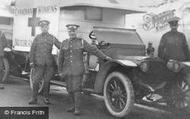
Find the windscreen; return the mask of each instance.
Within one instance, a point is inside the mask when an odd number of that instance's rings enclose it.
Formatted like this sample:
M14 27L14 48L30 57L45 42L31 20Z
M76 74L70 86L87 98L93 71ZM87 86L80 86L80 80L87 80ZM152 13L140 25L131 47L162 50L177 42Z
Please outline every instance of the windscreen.
M98 41L98 42L103 41L108 42L106 43L119 44L124 44L139 45L143 45L143 43L139 36L135 30L122 29L114 28L94 28L94 32L96 37Z

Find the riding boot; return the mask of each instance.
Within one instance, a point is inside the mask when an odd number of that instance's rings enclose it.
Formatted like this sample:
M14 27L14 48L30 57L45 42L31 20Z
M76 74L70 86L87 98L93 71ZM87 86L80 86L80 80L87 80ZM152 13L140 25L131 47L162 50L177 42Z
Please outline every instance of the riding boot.
M74 112L75 111L74 104L75 100L74 102L74 94L73 93L69 93L69 97L70 97L72 102L72 106L66 110L68 111L66 112Z
M80 92L75 92L74 95L74 99L75 103L74 104L75 108L74 115L80 115L80 106L79 108L80 104Z

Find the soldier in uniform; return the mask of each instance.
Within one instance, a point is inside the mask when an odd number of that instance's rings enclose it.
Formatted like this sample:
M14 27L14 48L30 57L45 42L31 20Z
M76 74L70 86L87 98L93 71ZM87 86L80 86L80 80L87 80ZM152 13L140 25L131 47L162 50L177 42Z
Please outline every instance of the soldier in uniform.
M77 37L76 30L77 30L79 26L78 25L70 24L68 25L66 25L68 32L70 38L63 41L61 45L60 52L58 59L58 69L62 78L63 76L65 80L66 78L67 90L68 92L70 97L71 97L73 104L73 106L66 111L70 112L74 112L74 115L78 115L80 114L79 105L80 95L82 88L82 80L84 71L83 52L89 52L103 59L110 60L111 60L111 58L107 56L94 46L91 45L84 40L80 38Z
M178 25L179 17L175 17L173 18L168 20L169 26L170 24L171 31L168 32L163 35L160 42L158 50L158 56L162 59L166 61L170 60L171 59L181 61L187 61L189 58L189 51L188 46L185 35L182 33L177 31Z
M1 30L0 32L0 81L2 81L3 75L3 63L4 53L4 49L7 45L7 41L5 36L2 32ZM4 87L0 85L0 89L4 89Z
M29 104L37 104L37 99L39 87L39 83L42 78L44 79L44 89L43 87L44 102L45 104L49 104L49 95L50 81L54 74L54 70L55 64L54 58L52 54L52 48L54 44L57 48L60 48L60 44L61 44L54 36L48 33L49 27L49 21L45 20L43 20L39 22L39 24L41 28L42 33L37 35L34 40L31 47L30 54L30 59L31 65L34 69L33 80L33 87L32 98L29 102Z

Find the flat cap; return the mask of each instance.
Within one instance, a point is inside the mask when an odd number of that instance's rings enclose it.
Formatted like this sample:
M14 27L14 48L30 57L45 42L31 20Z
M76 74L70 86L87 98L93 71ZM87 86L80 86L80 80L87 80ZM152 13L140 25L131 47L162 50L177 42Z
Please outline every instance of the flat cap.
M39 26L44 27L42 26L49 25L50 22L47 20L42 20L39 22Z
M80 26L75 24L67 24L66 26L68 30L72 31L76 31Z

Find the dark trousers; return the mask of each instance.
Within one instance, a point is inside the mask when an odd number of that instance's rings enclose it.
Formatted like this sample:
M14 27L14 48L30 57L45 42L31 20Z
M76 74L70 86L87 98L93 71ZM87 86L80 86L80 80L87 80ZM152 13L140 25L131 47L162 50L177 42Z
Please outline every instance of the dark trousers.
M75 109L75 111L79 111L80 103L80 98L82 87L82 81L83 75L79 75L75 76L71 75L70 76L66 76L67 92L68 90L69 95L71 98L73 105L72 107L76 108Z
M38 95L39 85L40 81L43 80L44 80L43 94L45 98L48 98L49 96L50 85L50 81L53 77L54 73L54 67L52 66L36 66L34 67L33 78L33 98L35 98L36 99Z

